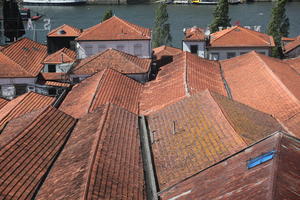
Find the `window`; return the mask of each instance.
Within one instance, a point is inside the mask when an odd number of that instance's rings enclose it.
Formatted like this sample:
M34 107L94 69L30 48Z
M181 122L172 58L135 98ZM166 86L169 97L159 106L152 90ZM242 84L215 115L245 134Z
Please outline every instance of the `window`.
M124 51L124 45L118 45L117 44L116 49L120 51Z
M210 56L210 60L219 60L219 53L211 53Z
M106 48L106 46L104 45L98 45L98 52L101 52L105 50Z
M247 162L247 168L250 169L254 167L270 160L273 159L275 153L274 149L273 151L269 152L255 158L248 161Z
M85 46L85 50L86 56L90 56L93 55L93 47L88 45L89 46Z
M134 47L134 55L138 56L142 56L142 45L140 44L135 44Z
M228 59L232 58L236 56L236 53L234 52L228 52L227 55L227 59Z
M48 94L52 96L54 96L58 93L56 93L56 89L54 88L49 88L48 90Z
M240 55L246 54L248 52L240 52Z
M56 65L52 64L48 64L48 72L56 72Z
M197 54L198 52L198 45L191 45L190 47L192 55L193 54Z
M15 84L16 94L17 96L21 95L27 92L27 85L23 84L17 84L16 86Z

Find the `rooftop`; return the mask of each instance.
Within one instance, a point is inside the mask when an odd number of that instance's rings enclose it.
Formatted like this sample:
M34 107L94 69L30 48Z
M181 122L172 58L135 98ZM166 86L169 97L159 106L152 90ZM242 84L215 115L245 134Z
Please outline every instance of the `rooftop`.
M233 26L233 27L216 32L211 34L210 37L210 46L213 47L271 47L276 46L274 42L273 37L263 33L252 30L239 26Z
M284 53L288 53L296 48L300 46L300 36L298 36L295 40L288 43L284 45L283 49Z
M131 112L138 114L139 112L138 106L140 93L142 89L142 84L139 83L130 78L127 77L118 72L111 69L106 69L86 79L80 83L74 86L65 99L60 107L61 110L70 115L76 118L80 118L86 114L93 111L98 107L104 104L112 103L126 109Z
M153 55L156 57L156 60L160 60L162 58L166 56L174 56L179 54L182 53L182 50L177 48L172 47L163 45L163 46L158 47L153 49L154 53Z
M115 16L112 17L94 26L84 30L81 34L76 40L80 41L85 40L140 40L150 40L151 38L151 30L131 23L125 20Z
M76 58L76 52L72 50L65 48L63 48L57 51L52 54L48 55L43 61L44 64L53 64L70 63L75 62Z
M186 41L204 41L205 39L205 33L204 29L202 29L198 27L194 27L186 29L185 34L184 32L185 36L183 40Z
M62 25L54 29L47 34L48 37L77 37L81 34L81 30L69 25L63 24L65 25Z
M9 101L5 99L0 97L0 109L6 105Z
M294 58L283 60L283 61L287 63L295 70L296 70L297 73L300 74L300 57L296 57L298 58Z
M60 199L68 200L81 199L126 199L130 200L134 199L141 200L146 199L143 167L138 129L137 124L138 116L112 104L107 104L99 107L93 112L82 117L77 124L65 148L52 169L40 191L37 199L57 200Z
M114 49L108 49L104 51L92 56L79 61L77 65L72 69L72 73L79 75L90 75L103 70L109 68L113 69L121 73L128 74L145 73L149 71L151 66L151 59L140 58Z

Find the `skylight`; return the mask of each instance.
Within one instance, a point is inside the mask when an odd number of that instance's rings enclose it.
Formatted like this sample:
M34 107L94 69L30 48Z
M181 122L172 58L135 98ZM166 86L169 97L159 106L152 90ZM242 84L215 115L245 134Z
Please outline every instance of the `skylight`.
M270 152L269 152L255 158L248 161L247 162L247 168L250 169L256 166L266 162L272 159L273 159L274 155L275 157L275 153L276 151L274 150Z

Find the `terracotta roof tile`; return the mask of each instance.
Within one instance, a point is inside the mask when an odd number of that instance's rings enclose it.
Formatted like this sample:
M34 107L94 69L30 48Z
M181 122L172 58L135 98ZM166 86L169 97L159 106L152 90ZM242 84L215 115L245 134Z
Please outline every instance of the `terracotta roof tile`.
M286 44L283 48L284 53L288 53L296 48L300 46L300 37L298 38L297 39Z
M114 16L110 18L101 23L89 28L84 30L81 35L77 38L75 39L80 41L83 40L150 40L151 38L151 30L131 23L123 19Z
M286 37L282 37L281 40L285 42L288 42L296 40L296 37L292 38Z
M9 102L3 107L0 110L0 130L3 129L7 122L24 114L31 111L45 107L52 104L55 100L55 98L42 95L33 92L29 92L29 93L24 94L14 99Z
M153 135L153 139L152 146L155 168L157 175L160 190L163 190L189 176L207 167L254 142L265 137L278 130L282 130L281 126L275 119L268 115L260 112L240 103L234 102L223 96L210 92L208 90L184 99L174 104L170 105L147 117L148 120L149 130Z
M211 34L210 37L210 46L213 47L253 47L251 46L257 47L255 46L271 47L275 46L275 44L272 36L245 28L238 26L233 26L233 27L216 32Z
M173 62L161 68L157 76L156 80L149 82L145 84L141 98L141 102L140 107L142 114L147 114L153 112L157 110L180 100L190 95L203 90L208 89L226 96L226 93L221 76L220 68L217 62L213 61L209 61L198 57L187 52L184 52L180 54L175 56Z
M72 86L68 83L65 83L53 81L46 81L42 84L50 86L63 87L69 87Z
M44 81L64 81L68 80L68 77L66 73L53 73L49 72L51 73L42 72L40 75L42 76L38 78Z
M283 61L265 56L251 51L250 53L221 62L225 77L230 88L233 98L234 99L264 112L271 114L284 123L300 112L300 105L299 101L300 97L300 83L299 74ZM299 135L299 131L292 133Z
M126 199L130 200L134 199L141 200L146 199L145 190L145 184L143 171L143 167L137 122L138 116L123 109L117 106L111 104L101 106L92 113L89 113L79 120L67 144L47 178L36 199L60 200L89 199Z
M172 47L163 45L163 46L158 47L153 49L155 58L158 60L162 59L162 57L169 56L174 56L179 54L182 53L182 50L177 48Z
M176 185L160 195L162 200L168 199L172 199L178 196L182 199L210 199L251 200L255 199L259 200L268 199L299 199L300 188L294 186L299 184L300 159L298 150L300 146L299 139L294 138L282 133L277 133L236 154L232 155L221 162L202 171L198 172L189 178ZM271 151L275 151L274 158L250 169L247 168L247 162L251 159L255 158Z
M139 83L111 69L106 69L86 79L80 83L74 86L71 92L67 96L60 107L61 110L71 115L76 118L80 118L84 115L94 110L98 107L104 104L111 103L115 104L137 114L138 112L139 97L143 86Z
M3 98L0 98L0 109L6 105L9 101Z
M300 57L296 57L298 58L294 58L283 60L283 61L289 64L293 69L297 71L298 74L300 74Z
M39 73L42 70L43 66L42 62L45 57L47 54L47 47L44 45L33 41L27 38L23 38L5 47L1 52L6 56L10 58L15 64L13 66L12 64L8 66L7 67L11 66L14 74L16 68L16 64L23 69L22 69L20 74L16 74L13 76L20 77L36 77ZM8 61L6 61L6 65L7 63L8 65Z
M33 76L24 69L17 63L13 61L13 60L2 53L0 51L0 77L3 78L10 78L15 77L13 78L20 77L30 77Z
M149 71L151 66L151 59L140 58L114 49L109 49L90 57L80 60L78 64L72 69L72 73L82 75L90 75L103 70L103 69L110 68L115 70L121 73L128 74L141 73L145 73Z
M204 29L203 29L196 27L191 27L193 28L188 28L185 33L184 41L203 41L205 40L205 36Z
M57 51L52 54L48 55L43 61L44 64L56 64L67 63L71 63L76 61L76 52L66 48L63 48Z
M54 29L46 35L49 37L77 37L81 34L81 30L69 25L63 24L65 25L62 25Z
M43 113L38 116L20 132L15 137L5 141L5 136L1 135L1 142L0 153L1 157L0 168L0 174L1 178L0 183L0 191L2 199L31 199L47 171L54 161L57 155L68 136L72 127L75 125L75 119L52 107L48 107Z

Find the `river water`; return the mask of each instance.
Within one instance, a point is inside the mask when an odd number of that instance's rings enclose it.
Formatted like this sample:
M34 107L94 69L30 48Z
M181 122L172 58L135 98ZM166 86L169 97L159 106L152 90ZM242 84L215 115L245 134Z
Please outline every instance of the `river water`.
M133 23L146 27L152 28L154 20L154 12L157 5L155 4L140 4L136 5L95 5L73 6L24 6L30 8L34 12L38 12L41 14L46 15L44 17L35 23L36 30L36 38L38 42L46 42L46 35L48 31L42 30L45 24L44 20L50 19L51 29L59 26L63 24L67 24L84 29L99 23L106 9L112 9L115 15L125 19ZM215 6L211 5L168 5L169 22L171 26L171 32L173 40L172 45L181 48L181 41L183 37L183 28L193 26L206 27L211 23L213 10ZM261 31L265 33L269 21L273 4L270 2L258 2L254 3L251 3L235 5L230 6L230 15L232 24L240 20L241 25L254 26L261 26ZM286 7L287 14L290 20L290 37L300 35L300 2L289 2ZM33 31L27 31L26 36L32 39L33 35Z

